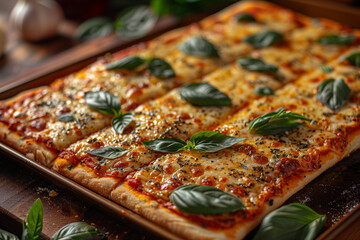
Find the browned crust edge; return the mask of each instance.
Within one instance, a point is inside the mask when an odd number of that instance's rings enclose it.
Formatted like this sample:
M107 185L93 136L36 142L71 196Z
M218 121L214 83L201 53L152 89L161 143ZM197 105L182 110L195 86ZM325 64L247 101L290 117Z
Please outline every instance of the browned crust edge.
M238 225L231 229L220 231L214 231L203 228L168 210L162 207L147 196L141 194L130 187L125 183L119 186L110 194L110 198L114 201L163 226L187 239L198 239L202 240L217 239L243 239L251 230L257 226L268 213L278 208L289 198L304 187L310 182L342 159L341 157L331 151L326 156L322 156L322 167L314 172L304 174L304 178L300 179L291 189L284 189L284 196L274 198L273 205L271 206L266 205L264 210L256 219L242 225ZM348 155L352 152L360 148L360 136L356 136L349 144L345 152L344 156Z
M34 161L36 161L47 167L51 167L53 161L57 156L57 155L45 147L29 139L24 139L17 134L9 130L6 125L0 123L0 141L3 142L19 151L25 155L28 158Z
M110 193L115 187L119 183L118 179L110 177L98 177L93 171L93 170L85 166L79 165L72 168L67 168L70 164L67 159L57 158L52 167L52 169L67 177L96 192L106 197L109 197Z

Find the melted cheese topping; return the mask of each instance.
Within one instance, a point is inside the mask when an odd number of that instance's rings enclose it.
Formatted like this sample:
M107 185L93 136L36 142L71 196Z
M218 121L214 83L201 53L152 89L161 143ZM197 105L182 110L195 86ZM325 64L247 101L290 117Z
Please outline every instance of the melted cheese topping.
M169 201L168 197L175 188L185 184L196 184L213 186L236 195L244 202L246 209L238 212L233 216L223 215L212 219L222 227L218 219L235 219L234 224L248 219L252 213L259 213L270 200L277 197L281 197L288 184L296 184L297 179L306 178L306 173L316 171L328 160L327 155L333 153L341 159L348 144L346 134L350 128L359 132L360 128L359 101L347 103L337 114L333 114L329 117L322 113L330 111L325 107L320 105L309 89L301 89L290 84L276 92L276 96L264 98L257 100L246 109L240 112L227 122L217 127L216 131L232 136L245 137L246 140L227 149L214 153L201 153L194 151L188 151L183 153L169 154L161 157L148 166L141 169L128 176L126 180L127 184L144 194L150 196L164 206L173 210L178 211ZM283 106L293 112L304 115L314 121L304 123L304 126L277 136L266 136L250 133L248 128L251 121L258 116ZM207 220L209 216L197 215L197 219ZM192 219L192 215L185 214L188 218ZM356 93L358 99L360 94Z
M126 183L143 194L158 200L160 204L198 223L204 221L211 227L228 228L242 221L249 221L262 211L266 204L272 204L272 199L280 197L298 180L319 169L326 162L328 153L342 157L354 133L358 134L360 126L359 112L360 96L359 69L344 62L338 62L338 57L349 50L352 46L322 45L316 42L321 37L333 34L347 34L352 32L339 24L324 20L315 21L285 9L264 3L254 7L237 7L181 30L172 32L152 41L104 58L81 71L54 83L50 87L15 102L0 104L0 120L22 136L43 141L49 149L59 151L74 143L60 154L58 160L66 160L75 168L86 166L100 178L106 176L118 178L119 182L126 177ZM213 216L181 214L169 201L168 196L177 187L184 184L198 184L214 186L238 196L244 202L246 209L235 213ZM196 132L210 129L233 136L245 137L246 140L230 148L214 153L200 153L192 151L173 154L157 153L146 148L140 141L168 137L174 137L187 140ZM131 110L134 115L134 120L121 136L110 127L111 118L98 113L86 106L83 99L85 91L109 91L121 99L122 109ZM253 118L282 107L310 118L313 122L305 122L301 128L276 136L265 136L249 133L248 127ZM233 107L195 107L180 98L175 88L187 83L197 81L207 82L230 96ZM146 58L160 57L166 60L176 72L176 77L169 79L157 79L143 66L131 71L125 70L105 70L105 64L129 55L136 55ZM327 79L343 77L352 90L352 95L343 108L336 114L318 102L315 96L318 84ZM177 46L193 36L203 36L213 43L221 58L200 58L186 55L179 50ZM278 31L284 35L284 42L258 50L242 39L265 30ZM258 57L266 62L280 67L277 74L268 74L248 71L234 63L237 57ZM125 155L112 160L90 155L86 151L106 146L117 146L129 149ZM275 96L259 97L253 91L258 86L268 86L277 91ZM76 121L63 123L57 120L55 116L59 111L75 113ZM256 18L257 22L237 22L233 17L242 12L250 13ZM323 73L316 69L327 63L335 68L331 73ZM359 51L353 47L350 51Z
M175 79L176 85L172 82L149 78L148 74L142 74L142 68L138 71L105 71L101 63L90 68L84 73L79 73L85 77L92 76L93 81L87 82L86 92L92 89L105 89L119 96L124 104L130 100L141 102L164 94L166 90L189 81L194 81L204 75L203 81L210 83L231 97L233 107L220 107L207 108L195 107L181 99L175 90L164 96L141 106L134 110L135 120L127 130L120 136L109 128L72 145L63 156L76 165L80 162L84 162L101 176L106 175L122 177L142 166L145 166L162 154L154 153L143 147L140 141L166 137L175 137L187 140L195 133L199 131L212 129L235 111L245 108L253 100L259 98L254 92L255 87L268 86L275 90L296 79L313 69L321 66L330 60L337 57L349 47L338 46L326 46L316 43L318 37L333 33L340 33L341 29L337 26L331 27L320 24L314 25L307 18L294 15L291 11L283 11L280 18L273 12L253 12L258 21L249 23L237 22L231 17L225 21L221 21L221 17L213 19L213 24L188 27L184 35L176 32L152 42L148 43L146 49L135 50L135 54L145 58L162 57L171 64L177 74ZM185 41L190 37L199 35L205 37L215 45L221 55L221 59L187 56L178 49L178 45ZM244 37L257 33L266 29L278 31L284 34L285 38L283 43L261 49L255 49L249 44L241 41ZM276 75L249 71L240 67L235 63L230 63L240 56L247 56L261 58L266 62L278 66L279 70ZM104 146L121 146L129 149L129 153L115 160L103 160L85 153L85 151ZM136 86L145 85L140 95L134 94L129 94L127 85ZM78 86L77 76L68 81ZM318 53L328 49L332 50L318 57ZM315 39L312 34L313 30L319 34ZM125 55L117 54L114 58L119 58ZM75 91L79 91L76 87L72 87ZM264 100L276 98L269 97ZM313 144L319 142L314 140Z
M36 141L40 144L45 144L51 150L55 152L59 152L74 142L80 139L107 126L111 122L111 118L97 112L89 107L83 102L75 101L68 98L60 92L46 88L31 98L22 98L18 101L5 106L8 108L0 114L2 122L9 126L10 129L26 139L32 139ZM64 113L73 113L75 117L75 121L64 122L57 120L56 115L66 114Z

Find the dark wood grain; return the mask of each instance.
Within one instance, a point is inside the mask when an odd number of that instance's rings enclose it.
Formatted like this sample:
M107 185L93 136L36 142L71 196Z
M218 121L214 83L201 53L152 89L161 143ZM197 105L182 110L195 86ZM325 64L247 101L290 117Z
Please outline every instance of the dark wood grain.
M18 165L11 161L8 156L0 155L0 162L2 167L0 169L0 228L4 228L19 235L21 231L21 222L36 199L40 198L42 202L44 210L44 219L43 236L47 238L52 235L63 226L71 222L84 221L96 227L108 235L109 239L121 239L125 240L136 239L160 239L142 229L138 229L134 225L105 212L94 205L92 205L80 198L76 197L61 189L54 186L22 166Z

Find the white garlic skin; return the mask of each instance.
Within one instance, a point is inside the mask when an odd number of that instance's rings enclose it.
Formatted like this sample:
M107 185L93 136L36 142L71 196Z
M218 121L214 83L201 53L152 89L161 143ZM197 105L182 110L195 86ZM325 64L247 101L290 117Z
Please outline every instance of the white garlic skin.
M22 38L29 41L38 41L52 37L57 34L57 27L59 23L63 17L63 12L59 4L52 0L19 0L16 4L12 11L10 15L10 22L17 32L19 32Z

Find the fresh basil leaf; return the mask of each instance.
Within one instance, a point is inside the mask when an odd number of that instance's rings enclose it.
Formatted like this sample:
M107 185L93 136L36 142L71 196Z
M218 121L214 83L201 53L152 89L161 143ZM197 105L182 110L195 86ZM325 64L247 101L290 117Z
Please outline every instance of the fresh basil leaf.
M85 95L85 103L91 107L104 114L113 115L117 114L120 110L121 106L119 99L114 95L108 92L102 91L98 91L94 92L86 92Z
M282 107L273 112L267 113L263 115L258 117L251 122L249 128L250 132L254 131L256 133L264 135L276 135L288 131L295 129L303 125L304 124L294 121L298 119L307 121L311 121L311 120L299 114L293 113L289 111L284 111L285 107Z
M158 139L147 141L142 141L142 142L146 147L155 151L169 153L173 153L177 152L186 146L186 142L180 139L174 138L166 138L162 139Z
M275 65L268 64L261 60L262 59L252 58L247 58L243 57L238 59L237 62L240 66L245 68L249 70L250 71L264 72L271 73L275 74L278 70L278 67L274 66Z
M133 116L131 113L127 113L125 114L121 114L117 116L112 119L112 126L115 131L119 134L122 134L126 127L132 122L134 117Z
M128 152L128 149L127 149L120 147L111 146L108 146L100 148L84 151L87 153L96 156L102 157L108 159L114 159L122 156Z
M66 225L56 232L50 239L51 240L93 240L102 239L105 235L97 229L94 227L89 225L84 222L76 222Z
M225 94L214 87L208 83L190 83L177 90L181 98L195 106L231 106L231 101L229 97Z
M86 21L79 26L76 30L75 34L76 38L82 41L86 41L101 37L104 37L109 35L113 32L114 28L113 24L110 20L106 18L99 17L97 18L93 18Z
M335 80L333 79L329 79L321 83L317 88L318 92L316 96L316 97L320 102L334 111L335 113L339 111L346 102L349 97L351 91L347 84L346 84L342 78L339 78Z
M270 112L256 118L250 123L249 128L251 132L253 129L261 127L265 125L275 116L284 111L284 109L286 108L282 107L272 112Z
M333 67L329 66L328 66L324 65L326 66L321 66L321 68L320 68L323 73L329 73L333 71Z
M171 202L181 211L186 213L201 214L220 214L234 212L245 208L241 200L236 196L232 194L223 191L217 188L209 186L199 185L185 185L175 189L169 196Z
M351 34L349 35L331 35L319 38L317 41L318 41L318 43L326 45L347 45L355 41L356 39L355 35Z
M110 70L115 69L125 69L132 70L142 65L145 61L144 59L137 56L127 56L116 61L109 63L105 65L105 68Z
M172 2L168 0L152 0L150 3L150 5L151 7L158 16L163 16L167 15L171 13Z
M28 239L29 236L31 240L32 239L35 240L39 238L39 234L41 233L43 225L43 211L42 204L40 199L37 199L34 203L32 207L30 209L27 216L26 221L24 224L24 230L28 232L27 233L23 234L23 238Z
M0 229L0 239L3 240L19 240L19 238L15 235L4 230Z
M75 121L76 119L75 115L72 113L63 113L65 114L57 115L56 116L57 120L63 122L68 122Z
M152 74L156 77L161 78L168 78L175 77L175 73L173 69L169 63L162 59L158 58L154 58L150 60L148 64L148 68Z
M276 119L263 126L256 128L254 132L258 134L267 135L275 135L288 131L301 127L304 124L291 120L289 120L282 118L278 119Z
M249 36L246 37L242 40L248 43L253 45L256 48L262 48L267 47L271 45L275 44L283 40L283 35L280 33L273 31L271 31L267 30L262 32Z
M163 152L168 153L173 153L181 151L194 149L203 152L215 152L231 146L239 142L244 140L245 138L232 137L226 135L211 131L203 131L197 133L193 135L188 143L180 139L174 138L157 139L149 141L143 141L142 143L147 147L155 151Z
M261 86L263 87L259 87L254 90L255 93L262 96L275 95L275 93L270 87L266 86Z
M310 240L315 239L320 232L324 225L326 221L326 216L318 214L310 208L306 206L301 204L294 203L283 206L267 215L263 220L253 240L260 240L264 239L271 240L286 240L290 239L295 240Z
M194 146L194 149L203 152L216 152L229 147L241 141L245 140L245 138L234 137L212 131L202 131L197 133L192 136L189 142L190 146Z
M179 45L179 50L188 55L199 57L214 57L219 58L219 55L217 50L211 42L204 38L199 36L195 36L197 37L192 37L190 38L185 42Z
M257 20L251 15L246 13L242 13L235 16L236 21L240 22L243 21L251 22L255 22Z
M144 36L152 30L156 24L158 17L149 6L143 5L131 7L123 11L120 15L115 22L115 29L117 34L121 37L131 39L135 39L140 38Z
M343 59L343 60L347 60L349 62L353 65L359 67L360 67L360 52L356 52L352 53L348 55L346 55Z
M283 111L283 110L279 112L275 115L274 119L275 118L287 118L293 120L299 119L302 120L311 121L311 120L302 115L295 113L293 113L289 111Z
M266 124L271 120L280 119L278 118L283 118L291 120L295 120L298 119L302 120L311 121L311 120L299 114L293 113L289 111L285 111L285 107L281 107L273 112L267 113L254 119L250 124L250 130L260 127Z

